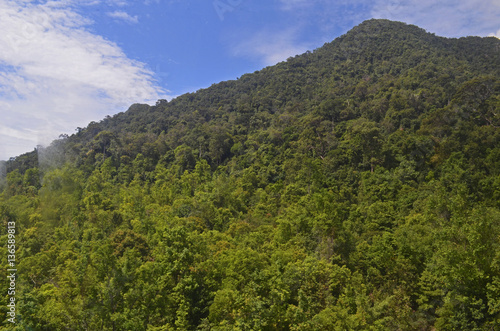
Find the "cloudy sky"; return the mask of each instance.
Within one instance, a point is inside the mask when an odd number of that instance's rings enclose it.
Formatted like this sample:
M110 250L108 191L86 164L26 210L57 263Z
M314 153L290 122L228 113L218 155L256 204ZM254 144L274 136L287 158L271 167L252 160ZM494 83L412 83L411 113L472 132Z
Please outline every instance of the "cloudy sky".
M500 37L500 0L370 0L192 0L0 0L0 160L31 151L37 144L46 145L63 133L70 134L77 128L125 110L133 103L152 103L161 98L170 98L205 87L223 80L234 79L245 73L255 71L306 51L315 49L343 34L356 25L369 18L385 18L415 24L441 36L458 37L471 35Z

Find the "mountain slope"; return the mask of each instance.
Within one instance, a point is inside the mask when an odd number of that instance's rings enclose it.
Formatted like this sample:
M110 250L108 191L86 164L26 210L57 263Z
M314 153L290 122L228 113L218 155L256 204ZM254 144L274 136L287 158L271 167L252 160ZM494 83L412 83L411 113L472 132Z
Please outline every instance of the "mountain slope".
M448 39L434 36L417 27L384 20L370 20L356 27L348 33L323 47L254 73L245 75L236 81L221 82L207 89L181 96L169 103L160 100L154 107L134 105L128 112L119 114L98 123L94 123L69 139L78 144L89 141L102 130L108 130L117 134L124 132L148 132L157 135L178 125L182 118L188 122L186 129L192 130L197 124L207 122L232 114L230 124L244 125L249 129L249 120L265 113L271 114L293 108L300 109L302 113L336 104L343 108L347 102L349 110L345 110L339 120L344 120L362 116L389 125L390 130L398 129L402 124L388 117L388 106L380 95L396 85L406 102L414 103L407 108L416 117L431 107L441 108L449 102L462 84L477 76L499 76L500 63L498 38L474 38ZM180 137L173 144L172 149L189 139ZM200 148L199 143L190 143L191 148ZM390 100L393 95L389 92L383 96ZM413 99L409 94L418 95L418 101Z
M8 173L0 192L0 220L16 223L18 281L15 285L19 328L37 330L84 329L123 330L322 330L492 330L500 327L500 254L500 40L493 38L442 39L410 24L370 19L323 47L251 74L151 106L135 104L128 111L78 129L78 133L7 162ZM1 307L6 307L8 296L1 297Z

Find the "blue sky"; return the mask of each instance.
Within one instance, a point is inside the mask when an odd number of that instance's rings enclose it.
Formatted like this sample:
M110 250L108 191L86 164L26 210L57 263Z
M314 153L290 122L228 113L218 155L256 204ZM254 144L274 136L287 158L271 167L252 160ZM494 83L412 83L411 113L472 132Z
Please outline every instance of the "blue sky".
M165 0L0 0L0 117L0 160L32 150L37 144L46 145L63 133L72 134L75 129L127 109L134 102L154 103L159 98L170 98L240 76L287 59L291 56L315 49L343 34L366 19L385 18L418 25L440 36L457 37L473 35L500 37L500 0L396 0L382 1L340 0L336 1L316 0L200 0L194 1Z

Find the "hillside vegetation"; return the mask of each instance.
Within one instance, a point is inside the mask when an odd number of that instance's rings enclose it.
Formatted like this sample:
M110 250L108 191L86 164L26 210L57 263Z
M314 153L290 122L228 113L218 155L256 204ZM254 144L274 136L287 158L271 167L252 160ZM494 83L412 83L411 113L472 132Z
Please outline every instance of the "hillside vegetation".
M7 222L16 223L17 321L15 329L6 319L0 322L6 330L500 330L500 39L471 37L456 39L438 37L415 26L383 20L369 20L322 47L251 74L150 106L135 103L129 110L78 129L76 133L6 162L7 175L0 187L1 243L7 247ZM9 284L1 283L0 310L6 317ZM7 253L2 255L0 277L7 279Z

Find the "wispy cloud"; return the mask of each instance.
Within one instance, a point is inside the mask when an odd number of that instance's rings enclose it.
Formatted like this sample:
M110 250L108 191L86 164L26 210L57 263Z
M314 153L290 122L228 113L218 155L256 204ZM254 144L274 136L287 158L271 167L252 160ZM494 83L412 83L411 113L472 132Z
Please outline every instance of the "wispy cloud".
M250 57L251 58L260 60L266 65L272 65L284 60L291 56L297 55L306 51L309 45L297 41L296 31L293 29L289 29L279 32L261 31L252 36L247 39L240 41L233 46L232 51L234 56Z
M2 121L0 128L0 160L31 150L38 144L47 144L61 133L67 133L78 126L84 126L93 120L98 120L109 114L123 110L133 102L152 102L161 97L165 97L166 92L157 86L152 73L142 63L129 59L117 45L97 35L91 33L85 28L90 22L73 10L71 1L47 1L42 4L23 1L6 0L0 2L0 78L0 114Z
M282 9L288 11L295 10L299 8L303 8L307 6L313 6L315 1L311 0L279 0L282 6Z
M365 20L370 18L371 2L363 0L337 0L333 1L329 0L279 0L281 6L281 10L290 16L292 22L297 23L303 28L315 27L324 33L328 34L339 29L349 29Z
M439 1L431 0L376 0L369 2L362 0L338 0L334 1L324 0L279 0L282 10L301 17L307 16L310 21L315 18L321 20L323 25L325 20L329 18L330 23L341 27L347 23L352 26L352 22L360 23L360 20L371 18L385 18L418 25L439 35L453 37L472 35L486 36L497 33L500 28L500 0L443 0Z
M487 36L496 33L500 27L500 1L496 0L466 0L458 2L453 0L443 0L439 1L429 0L392 0L390 1L376 0L370 15L377 18L384 18L402 21L420 26L441 36L453 37L470 36L468 35Z
M256 58L260 57L261 61L266 64L274 63L298 52L302 52L306 46L314 45L318 46L333 39L337 34L345 32L354 26L369 18L385 18L417 25L440 36L457 37L473 35L482 36L495 36L500 37L500 0L463 0L458 2L454 0L442 0L437 2L433 0L376 0L369 2L362 0L278 0L282 14L287 16L287 25L282 27L283 33L259 32L247 40L239 42L233 49L233 54L237 56L246 56L250 55ZM317 30L316 40L310 40L310 30ZM309 39L306 44L300 36L307 35Z
M122 7L127 5L130 3L125 0L108 0L110 3L111 4L113 5Z
M139 16L132 16L127 13L123 11L116 11L112 12L108 12L107 15L112 18L125 21L126 22L131 24L135 24L139 22L138 17Z
M233 56L248 57L259 60L263 65L270 65L285 60L289 57L316 48L338 36L339 30L344 32L366 19L370 18L367 2L363 0L278 0L278 6L282 17L276 26L262 29L245 38L233 43L232 50Z

